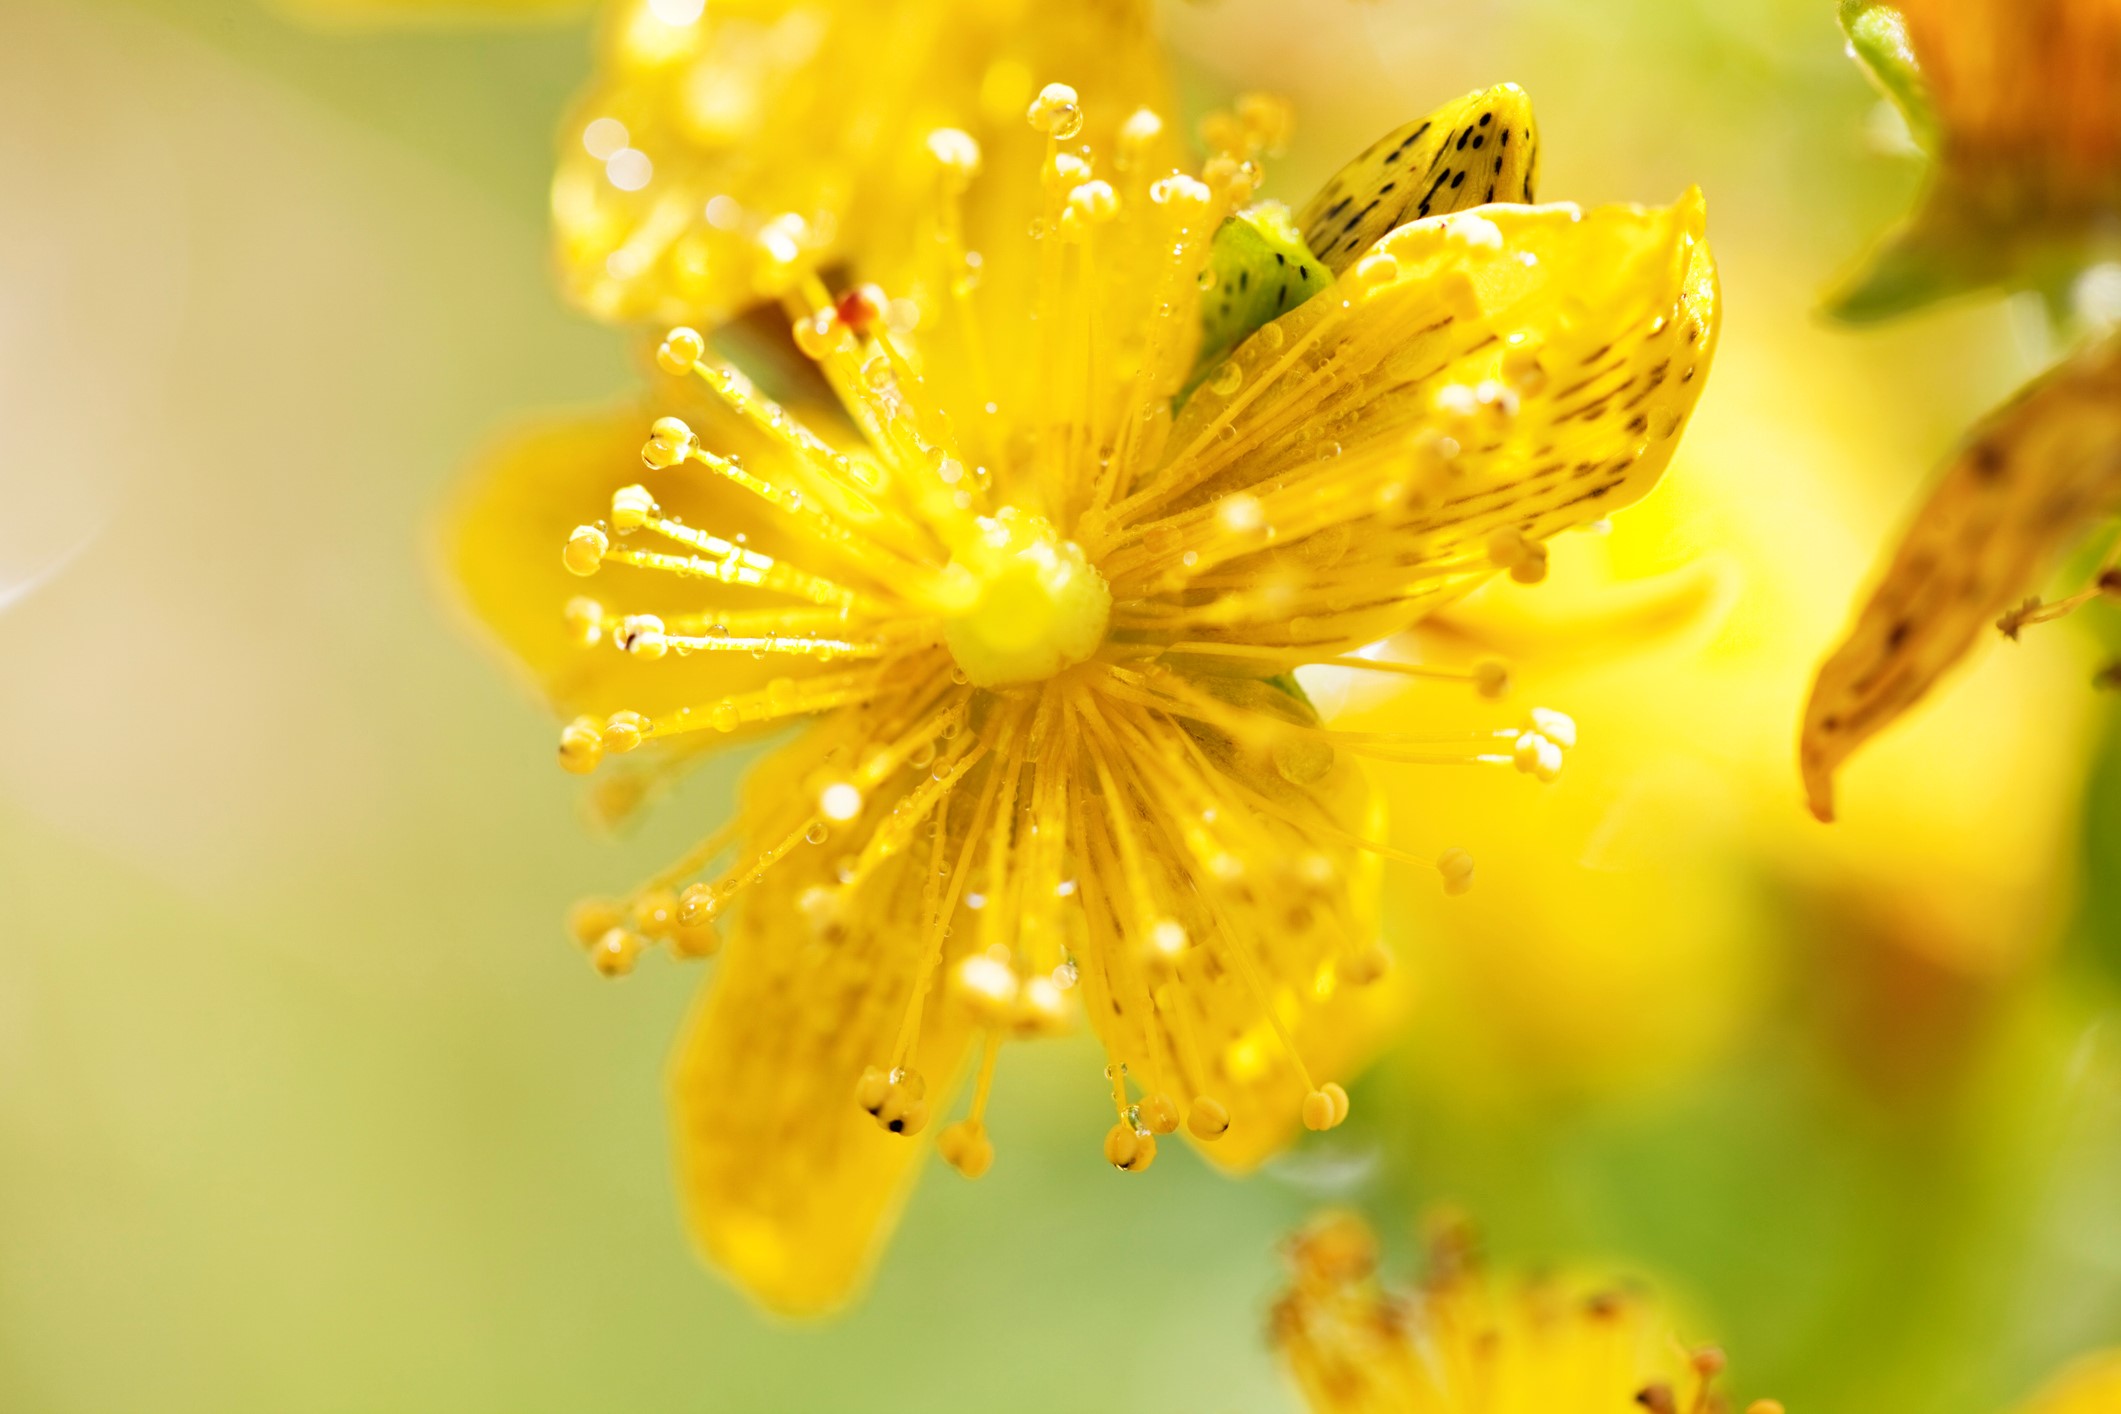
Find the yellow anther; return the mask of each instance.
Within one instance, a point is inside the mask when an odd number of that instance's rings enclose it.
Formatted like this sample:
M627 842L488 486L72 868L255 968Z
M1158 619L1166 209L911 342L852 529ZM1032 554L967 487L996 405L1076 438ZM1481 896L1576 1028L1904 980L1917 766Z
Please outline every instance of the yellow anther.
M656 615L628 615L613 633L614 644L631 655L651 660L660 658L666 654L669 646L663 621Z
M980 1122L968 1119L948 1126L939 1133L936 1147L942 1158L967 1179L979 1179L991 1166L994 1153L992 1144Z
M712 921L721 910L724 899L712 884L696 883L687 887L680 895L680 923L686 926L698 926Z
M1338 1099L1325 1086L1306 1094L1301 1106L1301 1119L1307 1129L1323 1132L1336 1126L1345 1113L1345 1093Z
M582 576L594 574L600 566L610 544L608 535L595 526L577 526L571 533L563 549L563 563L570 572Z
M1527 731L1519 735L1513 754L1513 760L1517 770L1549 784L1557 778L1563 762L1562 747L1536 731Z
M1053 155L1047 166L1047 181L1055 186L1072 188L1076 184L1088 181L1092 170L1088 161L1074 154L1062 152Z
M636 748L643 742L649 721L639 713L628 709L610 715L602 730L603 746L613 753L626 753Z
M625 533L640 529L659 512L655 500L645 487L635 484L621 488L613 493L611 508L611 523L618 532Z
M684 421L674 417L664 417L653 423L650 440L642 448L642 460L650 469L663 470L681 463L697 448L697 440L692 430Z
M928 151L945 173L946 183L961 191L979 173L982 155L979 143L969 134L957 128L940 128L929 133L926 144Z
M582 647L593 647L602 639L604 612L600 602L585 596L576 596L568 601L563 610L563 618L570 635Z
M1230 1113L1225 1105L1212 1097L1200 1096L1192 1101L1186 1120L1188 1131L1198 1140L1213 1141L1228 1131L1231 1121Z
M1214 193L1204 182L1187 175L1176 173L1156 181L1150 189L1150 198L1156 205L1198 210L1206 207L1214 200Z
M658 348L657 359L659 367L671 374L688 374L705 354L706 341L700 333L688 327L677 327L670 330Z
M1076 185L1069 194L1067 211L1069 215L1081 221L1098 224L1108 221L1117 214L1119 207L1118 195L1110 184L1102 180L1089 180Z
M1081 131L1083 116L1076 90L1063 83L1050 83L1043 88L1030 104L1026 116L1032 127L1054 139L1063 141L1073 138Z
M1153 1135L1138 1132L1123 1121L1114 1125L1105 1136L1103 1150L1106 1160L1116 1168L1126 1172L1138 1172L1146 1169L1153 1163L1156 1152L1156 1143Z
M1547 576L1549 565L1548 547L1542 542L1529 542L1529 553L1510 568L1509 573L1512 580L1523 585L1533 585L1543 582Z
M560 735L559 760L564 769L576 774L586 774L594 770L601 759L603 748L602 735L597 723L589 717L580 717L564 726Z
M1508 694L1511 683L1509 670L1506 664L1496 660L1485 660L1475 664L1473 671L1473 679L1477 693L1487 700L1498 700Z
M610 929L620 926L623 921L623 911L618 903L608 899L593 898L578 901L569 912L568 927L570 933L579 945L586 949L590 947Z
M1235 102L1235 112L1255 149L1268 155L1276 155L1286 142L1294 122L1292 104L1277 95L1253 92L1240 95Z
M613 927L602 934L589 950L590 960L598 972L609 977L625 975L632 970L644 945L643 939L625 928Z
M651 889L634 898L630 909L631 919L634 929L649 938L661 939L668 936L677 925L677 901L674 891L667 889Z
M1140 1124L1152 1134L1159 1135L1170 1134L1178 1128L1180 1117L1176 1103L1167 1095L1161 1092L1153 1092L1143 1097L1137 1108Z
M976 599L944 624L944 641L957 664L975 686L995 687L1043 680L1090 657L1104 640L1111 607L1110 590L1076 543L1062 540L1048 521L1005 508L997 516L979 518L979 533L952 561L953 570L976 587Z
M1367 947L1340 960L1337 966L1338 977L1352 985L1363 986L1375 983L1390 971L1392 963L1392 953L1383 943L1374 943Z
M1474 859L1466 849L1454 847L1443 852L1437 860L1437 867L1442 877L1444 892L1448 895L1462 895L1471 889L1474 872Z
M1121 125L1118 135L1119 151L1124 156L1136 156L1163 133L1164 120L1151 109L1141 108L1132 113Z
M716 955L721 945L719 931L711 921L688 926L680 920L672 929L667 940L673 954L681 959L702 959Z
M928 1113L925 1101L925 1082L918 1072L907 1070L887 1072L876 1066L866 1068L856 1087L856 1102L875 1118L880 1126L891 1132L906 1135L916 1134L924 1127Z
M1563 748L1573 748L1577 743L1577 728L1573 719L1566 714L1550 709L1535 707L1528 714L1528 724L1531 729L1541 734Z
M814 362L824 361L847 336L848 330L835 309L828 307L794 320L791 326L791 336L799 351Z
M1747 1406L1746 1414L1786 1414L1785 1407L1782 1402L1772 1399L1762 1399L1754 1401Z

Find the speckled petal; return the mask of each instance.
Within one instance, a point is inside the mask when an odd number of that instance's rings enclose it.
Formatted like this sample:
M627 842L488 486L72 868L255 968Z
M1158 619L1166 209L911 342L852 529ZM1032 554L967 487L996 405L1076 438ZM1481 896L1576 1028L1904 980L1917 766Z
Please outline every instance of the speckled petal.
M1978 426L1909 526L1878 584L1848 634L1820 670L1805 715L1800 747L1802 773L1812 809L1822 819L1833 818L1833 777L1841 762L1919 701L2003 612L2033 590L2058 553L2095 520L2121 509L2121 339L2111 338L2038 381Z

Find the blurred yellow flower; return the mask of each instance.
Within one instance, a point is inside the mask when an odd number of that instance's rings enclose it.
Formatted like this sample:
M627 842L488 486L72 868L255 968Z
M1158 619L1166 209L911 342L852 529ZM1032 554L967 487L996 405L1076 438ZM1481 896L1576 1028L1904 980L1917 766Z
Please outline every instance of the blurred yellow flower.
M1855 52L1908 117L1911 128L1937 162L1914 216L1883 240L1829 302L1840 316L1861 321L1887 317L1941 298L1988 286L2028 287L2062 295L2083 267L2121 247L2121 0L1843 0L1842 13Z
M732 921L721 974L683 1043L673 1078L686 1205L705 1251L769 1306L812 1311L844 1300L889 1221L949 1078L978 1053L970 1112L938 1136L945 1159L975 1177L992 1161L982 1119L999 1041L1064 1029L1081 1010L1104 1045L1114 1118L1104 1157L1136 1171L1181 1124L1221 1163L1240 1168L1347 1114L1339 1078L1361 1063L1398 1004L1374 938L1372 855L1435 868L1452 893L1471 881L1467 855L1386 847L1360 760L1490 764L1551 778L1575 730L1558 712L1446 734L1326 731L1289 672L1331 662L1499 688L1497 673L1377 663L1352 655L1501 571L1526 583L1545 575L1547 536L1637 500L1661 475L1704 380L1719 316L1698 194L1667 208L1483 207L1401 225L1216 362L1174 413L1195 371L1203 281L1218 229L1256 186L1256 156L1286 119L1272 104L1243 104L1198 177L1175 170L1161 120L1140 109L1093 141L1076 92L1055 83L1028 107L1045 144L1036 179L974 194L979 144L956 129L930 134L929 206L906 296L794 276L794 339L843 403L845 422L806 427L681 328L659 350L664 370L696 375L724 404L709 420L658 420L644 454L654 486L628 484L571 432L548 433L504 458L470 501L458 553L475 603L576 718L562 732L561 762L579 771L636 750L688 752L760 723L811 722L752 775L735 820L626 900L585 908L576 931L600 969L623 973L652 942L699 956ZM560 539L569 572L632 569L625 609L553 590L550 553ZM609 517L531 546L520 535L602 495ZM611 668L568 669L551 652L562 621ZM1489 135L1474 115L1461 151Z
M940 127L964 130L986 151L998 182L1017 184L1027 205L1034 204L1038 150L1019 118L1041 84L1057 74L1094 76L1090 137L1109 143L1116 123L1138 105L1163 106L1167 86L1146 0L1088 0L1060 5L1021 0L614 0L604 17L597 73L563 128L552 198L557 256L565 290L590 314L610 320L717 321L761 299L779 297L799 274L852 261L867 278L894 282L921 261L934 176L926 136Z
M1433 1244L1422 1284L1402 1293L1379 1280L1377 1241L1363 1221L1347 1213L1326 1213L1288 1241L1291 1284L1272 1309L1270 1328L1275 1345L1313 1414L1622 1414L1696 1414L1725 1407L1711 1388L1726 1364L1721 1350L1683 1345L1670 1315L1636 1283L1558 1275L1498 1279L1485 1270L1463 1228L1444 1228ZM1781 1404L1766 1399L1749 1405L1749 1414L1781 1414Z
M1858 943L1882 944L1948 977L1981 981L2012 976L2041 954L2070 898L2071 838L2093 697L2066 690L2083 669L2067 641L2021 644L2008 671L1983 672L1916 715L1848 770L1846 817L1827 831L1801 810L1789 752L1808 677L1871 553L1866 527L1890 514L1892 495L1873 470L1890 463L1914 413L1876 407L1852 367L1872 355L1842 342L1818 345L1795 312L1755 324L1751 339L1720 353L1716 393L1689 430L1682 472L1605 533L1557 538L1548 583L1532 589L1497 579L1394 647L1407 656L1451 665L1494 652L1511 658L1522 688L1567 707L1585 738L1559 783L1535 793L1486 790L1457 772L1383 782L1393 821L1444 820L1480 862L1482 889L1443 905L1405 889L1384 912L1402 936L1435 939L1408 958L1417 1010L1409 1044L1427 1092L1482 1117L1501 1104L1635 1095L1686 1081L1756 1032L1786 973L1793 916L1831 957ZM1333 726L1363 731L1408 709L1357 684L1315 694ZM1420 710L1445 726L1463 711L1440 700ZM1873 1029L1879 1043L1904 1014Z
M2018 1407L2016 1414L2110 1414L2121 1409L2121 1347L2088 1355L2065 1369L2033 1397Z

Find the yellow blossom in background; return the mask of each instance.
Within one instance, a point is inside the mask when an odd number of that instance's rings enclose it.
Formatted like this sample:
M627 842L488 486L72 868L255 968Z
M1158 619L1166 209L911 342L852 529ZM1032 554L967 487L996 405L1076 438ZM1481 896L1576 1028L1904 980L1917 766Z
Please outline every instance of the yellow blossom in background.
M552 198L556 253L564 289L583 309L603 319L714 323L763 298L779 297L798 274L853 261L867 278L893 281L924 260L934 169L926 138L940 127L964 131L988 154L995 184L1016 184L1025 210L1035 208L1038 147L1020 118L1041 83L1055 73L1094 75L1102 101L1089 116L1091 139L1109 144L1116 124L1138 105L1163 106L1167 86L1146 0L1093 0L1061 5L1018 0L614 0L603 17L595 77L563 127Z
M1391 649L1446 665L1498 654L1512 661L1519 692L1567 706L1584 739L1561 780L1540 792L1494 791L1461 772L1384 781L1391 818L1402 828L1443 820L1480 862L1481 887L1465 898L1437 902L1403 887L1385 910L1399 934L1425 943L1405 950L1415 998L1408 1049L1429 1094L1481 1116L1500 1103L1633 1095L1686 1082L1758 1032L1793 960L1784 941L1791 916L1812 917L1835 953L1860 940L1912 955L1948 976L1979 981L2019 976L2044 954L2071 894L2071 831L2092 711L2078 658L2060 638L2017 646L2008 670L1981 672L1910 720L1850 770L1846 817L1829 831L1806 815L1788 761L1808 675L1872 552L1863 527L1889 516L1892 497L1866 470L1893 457L1905 425L1870 408L1841 358L1800 357L1799 313L1720 353L1716 391L1690 428L1679 474L1605 533L1573 534L1552 542L1549 580L1535 587L1495 580ZM1332 726L1363 731L1413 709L1355 682L1319 699ZM1472 723L1459 702L1423 699L1424 718Z
M1498 573L1537 581L1550 534L1634 502L1661 474L1703 382L1718 323L1698 195L1665 209L1473 206L1486 189L1445 180L1430 210L1331 271L1288 274L1289 307L1194 380L1204 270L1287 115L1261 100L1210 126L1220 148L1196 177L1174 169L1164 124L1146 108L1096 124L1073 89L1049 84L1028 108L1046 147L1032 181L997 173L965 132L932 133L921 268L899 293L794 276L795 339L843 403L844 422L808 427L772 403L688 328L669 335L658 361L707 385L726 406L710 420L654 424L646 481L559 431L505 456L468 503L459 549L472 600L506 639L535 635L531 666L561 701L587 708L561 735L563 765L686 753L759 723L809 722L753 775L730 824L627 899L585 908L576 931L600 969L625 972L648 945L724 956L672 1072L685 1205L705 1252L769 1306L812 1311L844 1300L890 1221L930 1126L947 1161L976 1177L994 1158L982 1121L998 1043L1088 1020L1109 1054L1110 1164L1141 1170L1179 1127L1238 1169L1347 1113L1341 1085L1398 1007L1374 938L1374 858L1431 867L1453 893L1471 882L1463 851L1387 847L1362 761L1488 764L1551 778L1575 732L1558 712L1439 733L1327 731L1289 672L1341 661ZM559 541L575 575L622 567L609 600L556 592L549 567ZM557 622L616 671L569 676L545 657ZM1449 152L1500 152L1494 106L1472 104ZM1399 668L1496 691L1498 671ZM953 1077L974 1071L969 1112L945 1126Z
M1463 1228L1447 1226L1435 1237L1421 1284L1401 1292L1379 1280L1377 1240L1360 1218L1328 1212L1288 1240L1290 1285L1271 1310L1270 1337L1312 1414L1704 1414L1728 1407L1713 1387L1726 1362L1720 1349L1684 1345L1671 1316L1637 1283L1566 1275L1500 1276L1488 1273ZM1781 1404L1763 1399L1748 1406L1748 1414L1781 1414Z
M1845 0L1841 10L1855 52L1907 116L1911 128L1936 161L1918 210L1879 245L1829 302L1835 313L1858 321L1888 317L1931 301L1989 286L2030 287L2063 297L2082 268L2121 248L2121 0Z
M2121 1349L2111 1349L2087 1356L2067 1367L2033 1397L2017 1408L2016 1414L2108 1414L2121 1409Z

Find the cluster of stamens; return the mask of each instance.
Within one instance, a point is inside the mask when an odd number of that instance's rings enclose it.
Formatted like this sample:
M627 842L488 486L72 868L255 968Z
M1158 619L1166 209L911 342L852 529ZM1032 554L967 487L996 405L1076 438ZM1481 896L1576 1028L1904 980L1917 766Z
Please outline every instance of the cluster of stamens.
M1344 756L1394 763L1503 765L1551 782L1576 734L1566 715L1537 708L1516 728L1435 736L1333 730L1269 676L1303 664L1455 682L1497 699L1509 685L1500 663L1457 668L1380 659L1345 650L1386 573L1408 593L1441 593L1500 571L1527 585L1544 577L1546 548L1513 521L1451 530L1434 562L1395 567L1345 527L1380 504L1407 521L1438 517L1462 451L1497 435L1544 376L1535 348L1512 349L1501 381L1443 390L1434 423L1352 451L1311 430L1306 472L1202 499L1238 463L1242 401L1307 352L1267 325L1256 362L1227 361L1194 395L1208 413L1179 446L1168 391L1144 373L1116 416L1089 395L1105 351L1061 318L1098 276L1097 251L1121 211L1139 208L1170 256L1152 294L1160 309L1196 285L1210 235L1259 184L1258 156L1280 142L1286 111L1258 100L1209 125L1218 149L1198 177L1146 168L1162 124L1144 111L1121 125L1110 174L1067 146L1085 123L1075 91L1056 83L1031 103L1029 122L1048 137L1040 317L1054 366L1028 444L1002 435L990 397L968 399L987 414L954 423L934 385L945 373L908 336L920 320L959 356L973 390L992 376L977 341L977 253L965 250L958 199L981 168L978 144L955 129L934 133L942 320L867 285L834 296L815 275L792 273L787 303L794 340L840 396L869 444L859 455L831 447L762 394L691 329L673 329L657 353L663 370L697 376L777 453L771 476L710 450L677 418L656 421L641 456L650 480L617 489L606 516L567 537L562 563L583 577L615 564L696 583L716 596L688 615L616 612L584 595L564 608L575 641L647 662L716 653L788 661L800 670L653 716L630 710L577 718L561 731L559 761L576 773L650 745L805 717L818 725L793 748L812 764L801 799L760 801L624 902L584 904L573 928L600 971L624 973L651 942L685 958L711 954L730 904L778 867L817 875L795 906L821 940L846 939L857 890L926 856L917 981L892 1053L864 1070L853 1097L889 1133L923 1132L935 1101L911 1057L934 992L965 1012L985 1038L970 1115L940 1131L940 1151L969 1178L992 1163L983 1117L997 1040L1065 1029L1080 985L1127 1028L1130 1057L1107 1067L1116 1117L1103 1152L1123 1172L1148 1168L1161 1135L1216 1141L1235 1121L1208 1061L1228 1052L1256 1073L1285 1062L1300 1083L1302 1125L1327 1131L1348 1117L1343 1086L1314 1080L1279 1018L1267 948L1318 959L1297 983L1320 994L1377 981L1390 960L1346 912L1344 856L1360 850L1435 869L1447 894L1470 888L1474 861L1461 848L1423 857L1341 830L1314 799ZM663 501L705 482L756 498L836 569L796 564L671 515ZM1240 640L1230 627L1265 620L1336 646L1325 652ZM1383 255L1362 266L1334 319L1398 275ZM1153 322L1147 360L1173 360L1167 313ZM726 590L760 594L763 607L726 607ZM737 861L712 878L694 878L732 849ZM1223 1035L1225 1013L1247 1017L1244 1034Z

